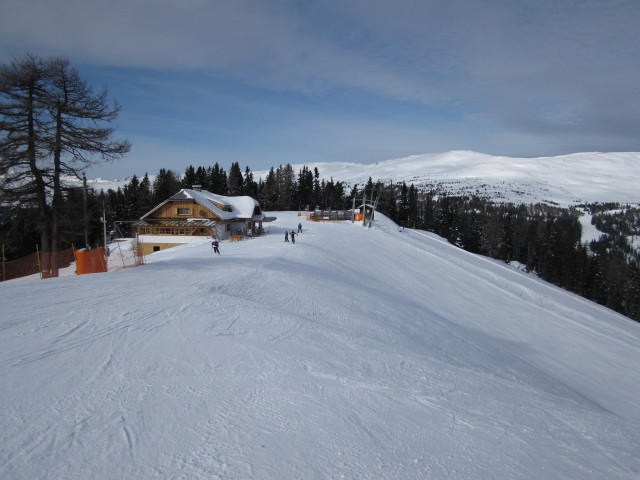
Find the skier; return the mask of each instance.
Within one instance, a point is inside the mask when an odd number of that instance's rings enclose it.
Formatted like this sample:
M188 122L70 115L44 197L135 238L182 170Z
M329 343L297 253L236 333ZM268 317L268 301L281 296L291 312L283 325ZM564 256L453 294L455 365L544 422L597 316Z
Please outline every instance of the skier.
M298 225L298 233L302 233L302 225L300 222Z
M285 242L289 243L287 242L289 242L289 237L288 239L289 233L288 231L285 231Z
M291 242L294 243L295 243L295 233L292 229L291 234Z
M219 243L217 237L214 235L212 239L212 243L213 253L216 253L220 255L219 247Z

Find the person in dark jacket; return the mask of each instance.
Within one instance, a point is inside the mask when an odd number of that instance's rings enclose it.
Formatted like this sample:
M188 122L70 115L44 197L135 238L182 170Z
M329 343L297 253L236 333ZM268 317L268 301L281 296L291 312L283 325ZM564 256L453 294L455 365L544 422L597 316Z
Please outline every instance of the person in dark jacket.
M302 233L302 225L300 222L298 225L298 233Z
M288 243L289 241L289 232L287 231L285 231L285 239L284 241Z
M291 239L292 243L295 243L295 235L296 235L294 231L292 229L291 234Z

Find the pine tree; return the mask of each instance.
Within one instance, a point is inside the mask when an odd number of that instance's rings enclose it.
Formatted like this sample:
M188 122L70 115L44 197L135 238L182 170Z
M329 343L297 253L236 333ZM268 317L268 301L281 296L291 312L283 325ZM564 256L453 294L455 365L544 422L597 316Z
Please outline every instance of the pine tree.
M166 200L178 192L181 187L181 182L177 179L175 174L172 171L161 168L153 183L153 191L152 196L154 204L158 204Z
M514 229L512 217L512 213L508 211L504 217L502 226L503 232L499 255L503 259L508 263L512 261L513 255Z
M189 165L186 169L181 182L182 188L189 189L198 184L196 181L196 176L195 169L193 165Z
M408 187L407 189L406 183L403 182L400 188L400 192L397 204L398 205L397 212L397 223L403 226L408 226L409 210Z
M228 184L227 175L223 168L222 169L216 161L216 163L211 171L210 180L210 191L217 194L222 195L228 195Z
M199 166L196 170L194 176L193 185L200 185L202 189L210 191L211 186L210 185L210 176L207 171L203 166Z
M298 210L306 210L310 208L313 200L313 175L307 166L303 166L298 175L297 188L295 197Z
M141 215L147 212L154 207L152 195L152 186L149 178L146 172L144 176L140 182L139 193L139 199L140 211Z
M136 175L132 176L128 184L123 187L124 196L127 208L127 219L131 220L138 219L142 214L140 206L140 190L139 181Z
M277 202L276 206L277 210L291 210L295 190L296 190L294 183L294 175L293 170L290 164L283 166L281 165L276 169L275 174L277 185Z
M418 225L419 221L419 215L418 196L416 187L412 184L411 184L408 191L408 207L407 218L408 226L415 229Z
M317 168L318 167L314 167L313 180L312 206L312 209L315 209L321 206L323 194L319 179L319 172Z
M228 195L235 196L242 195L244 183L241 170L238 162L234 162L231 166L228 177L227 181L228 189Z
M257 199L258 195L258 184L254 181L253 174L247 165L245 169L244 179L244 183L243 194Z
M278 197L278 189L275 171L273 167L271 167L264 182L261 185L259 196L259 201L264 210L275 210L276 208Z

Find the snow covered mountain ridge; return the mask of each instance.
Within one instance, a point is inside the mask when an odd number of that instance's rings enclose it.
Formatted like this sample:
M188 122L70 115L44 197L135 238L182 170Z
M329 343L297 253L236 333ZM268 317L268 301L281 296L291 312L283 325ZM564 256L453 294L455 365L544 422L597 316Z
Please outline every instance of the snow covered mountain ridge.
M454 195L476 195L499 201L518 203L547 203L567 206L585 203L601 202L640 203L640 152L616 153L591 152L549 157L529 158L519 158L489 155L470 151L452 151L444 153L426 154L388 160L368 165L349 163L319 163L306 165L311 169L317 167L322 178L343 181L350 185L367 183L369 177L373 180L401 182L431 188ZM267 172L257 172L253 176L265 178ZM304 165L293 165L295 173Z
M591 152L549 157L529 158L519 158L489 155L470 151L452 151L444 153L426 154L388 160L370 164L339 162L311 163L291 165L296 175L304 165L311 169L317 168L322 179L346 182L349 186L365 184L370 178L374 181L411 183L455 195L478 195L498 201L518 203L536 203L540 202L568 206L584 203L603 202L614 202L640 204L640 152L609 153ZM128 178L114 181L95 179L88 181L91 187L103 190L121 187L129 182ZM266 178L268 171L254 171L254 179Z

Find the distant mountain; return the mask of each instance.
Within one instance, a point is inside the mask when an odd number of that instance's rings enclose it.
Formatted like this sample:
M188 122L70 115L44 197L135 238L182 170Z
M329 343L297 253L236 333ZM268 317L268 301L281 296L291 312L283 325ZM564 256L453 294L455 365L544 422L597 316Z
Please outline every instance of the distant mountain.
M105 191L111 189L116 190L128 184L133 176L129 176L121 179L109 180L100 178L92 179L91 180L87 179L88 186L94 189L99 191L103 190ZM81 185L82 183L75 179L71 179L70 182L74 184ZM154 175L149 175L150 180L153 181Z
M374 181L411 183L455 195L476 195L499 201L518 203L536 203L540 202L565 206L596 202L615 202L640 204L640 152L605 153L591 152L550 157L522 158L489 155L470 151L452 151L444 153L425 154L387 160L371 164L363 164L342 162L305 163L291 165L296 174L305 166L312 170L317 168L322 179L345 182L350 187L356 184L363 185L370 178ZM93 179L88 181L89 186L99 190L116 189L128 183L131 177L117 180ZM254 171L254 179L266 178L268 170ZM79 184L78 180L69 180L73 184ZM151 182L155 176L149 175Z
M317 167L321 178L347 182L350 186L373 180L401 182L434 188L452 194L473 194L501 201L520 203L534 203L541 202L566 206L594 202L607 202L640 203L640 152L608 153L590 152L551 157L519 158L495 156L469 151L453 151L445 153L426 154L388 160L370 164L347 163L343 162L292 165L296 173L305 165L312 170ZM268 171L254 172L254 178L265 177Z

